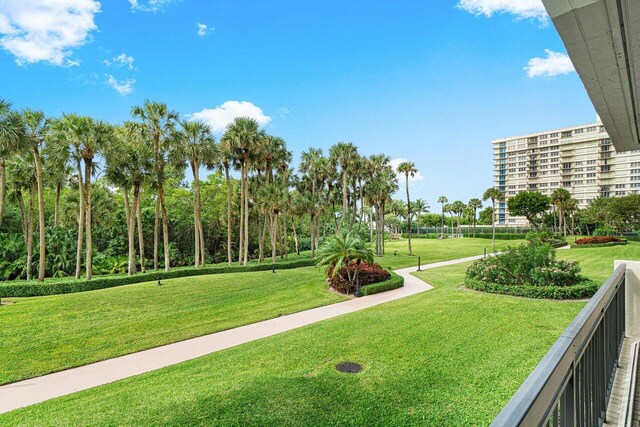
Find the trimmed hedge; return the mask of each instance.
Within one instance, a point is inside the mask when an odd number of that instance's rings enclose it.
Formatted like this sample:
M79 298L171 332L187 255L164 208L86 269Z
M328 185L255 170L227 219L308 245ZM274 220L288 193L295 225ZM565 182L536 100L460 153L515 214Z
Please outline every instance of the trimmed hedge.
M383 282L368 285L361 287L361 293L366 296L367 295L371 295L399 288L404 286L404 278L401 276L391 271L391 278Z
M626 245L627 243L626 241L623 241L619 242L598 243L588 244L577 244L572 247L576 248L598 248L614 246L622 245Z
M598 286L595 282L587 281L571 286L542 286L520 285L504 285L465 278L465 286L470 289L490 293L540 299L556 299L560 300L567 299L578 299L589 298L597 292Z
M81 280L71 279L64 281L37 283L32 282L24 283L12 283L0 284L0 297L27 297L51 295L81 292L103 289L120 286L152 281L195 276L229 273L264 271L273 269L280 270L314 266L316 262L310 258L287 261L282 261L275 264L263 263L244 266L223 266L198 269L178 269L167 272L161 271L149 271L144 274L140 273L132 276L102 277L89 280Z
M526 234L518 234L496 233L496 240L524 240L525 238ZM412 233L412 239L418 238L419 239L436 239L441 235L437 234L423 234L417 235ZM492 239L492 233L476 233L475 238L484 239ZM463 233L464 238L474 238L473 232L466 234L466 228ZM408 238L408 233L402 233L401 236L403 238ZM444 234L445 238L450 234Z
M568 243L566 241L562 241L562 242L553 243L552 242L551 247L555 248L559 248L568 246Z

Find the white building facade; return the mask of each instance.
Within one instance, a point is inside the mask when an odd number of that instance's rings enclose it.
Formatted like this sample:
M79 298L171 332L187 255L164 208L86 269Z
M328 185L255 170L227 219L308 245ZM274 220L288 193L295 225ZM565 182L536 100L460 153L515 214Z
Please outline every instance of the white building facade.
M507 200L521 191L537 191L548 196L556 189L565 187L578 202L580 208L586 207L590 201L598 197L612 197L640 193L640 149L617 154L603 125L599 121L595 123L570 127L514 137L493 140L495 186L501 190L505 196L505 200L498 205L496 220L499 225L527 226L527 219L520 217L510 217L507 208Z

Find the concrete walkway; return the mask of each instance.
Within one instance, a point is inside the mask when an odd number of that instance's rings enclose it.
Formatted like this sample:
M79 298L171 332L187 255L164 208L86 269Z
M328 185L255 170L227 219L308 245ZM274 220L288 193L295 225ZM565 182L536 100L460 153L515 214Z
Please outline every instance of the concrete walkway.
M139 352L6 385L0 387L0 414L51 399L155 370L193 359L239 345L332 318L430 290L432 287L409 273L416 272L416 266L395 271L404 278L404 287L390 291L312 309L240 327L170 344ZM483 256L470 257L424 265L421 269L429 269L466 262L478 259Z

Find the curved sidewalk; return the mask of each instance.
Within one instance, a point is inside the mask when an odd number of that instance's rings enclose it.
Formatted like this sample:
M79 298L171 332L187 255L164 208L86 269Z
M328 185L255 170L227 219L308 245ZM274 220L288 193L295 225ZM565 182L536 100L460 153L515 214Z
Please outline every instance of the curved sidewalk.
M430 290L431 286L411 274L416 271L418 267L410 267L395 271L405 279L403 287L390 291L320 307L203 336L150 349L18 382L0 386L0 414L51 399L155 370L256 340L325 320ZM422 269L431 269L480 259L483 255L423 265Z

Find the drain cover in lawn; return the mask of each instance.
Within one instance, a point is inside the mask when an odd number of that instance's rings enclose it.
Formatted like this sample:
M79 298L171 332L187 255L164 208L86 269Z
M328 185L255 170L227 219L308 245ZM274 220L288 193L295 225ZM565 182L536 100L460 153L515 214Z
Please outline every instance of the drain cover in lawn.
M353 374L358 373L362 371L362 366L354 362L343 362L336 365L336 369L340 372Z

